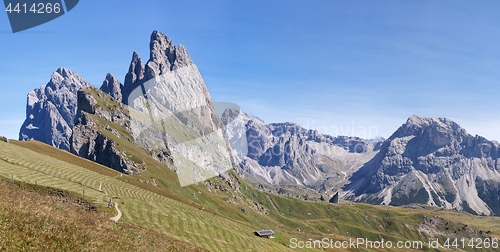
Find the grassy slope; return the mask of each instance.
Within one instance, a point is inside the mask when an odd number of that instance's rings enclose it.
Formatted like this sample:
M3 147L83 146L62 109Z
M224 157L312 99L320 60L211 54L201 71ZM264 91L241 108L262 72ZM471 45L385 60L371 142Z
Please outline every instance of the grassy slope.
M123 215L121 221L126 222L167 234L180 240L189 242L214 251L231 251L240 248L254 248L258 250L277 251L281 250L284 246L272 240L256 239L253 233L257 227L252 227L247 223L237 222L219 214L201 210L183 202L170 198L168 193L162 195L153 191L160 190L150 185L138 182L137 177L125 175L109 176L93 171L82 166L92 167L94 164L80 158L35 141L21 143L17 142L11 143L0 142L0 157L10 162L0 162L0 174L9 178L11 174L15 174L15 179L26 180L33 183L37 180L38 185L55 187L78 193L84 188L91 188L86 190L86 197L91 197L100 201L107 201L111 197L115 197L114 201L119 202ZM18 145L27 145L40 145L44 148L52 148L52 156L64 156L65 161L24 148ZM109 168L93 166L93 170L108 169ZM103 192L96 190L101 182ZM179 187L177 192L189 190ZM216 205L223 202L212 201ZM71 161L67 155L74 156ZM137 183L137 186L126 181ZM151 190L146 190L151 186Z
M125 250L142 251L202 251L193 245L175 240L165 235L124 223L116 223L108 220L108 217L84 210L78 205L62 201L57 197L36 193L32 191L24 190L1 179L0 184L0 227L2 231L0 235L0 251L80 251L121 251Z
M376 240L382 238L392 240L418 240L427 241L429 237L410 228L418 226L423 214L431 215L436 214L455 221L449 225L457 231L464 223L498 235L500 225L490 224L498 218L473 216L461 212L432 209L421 209L417 210L384 206L374 206L366 204L350 204L336 205L303 201L260 192L241 179L239 192L232 190L218 178L209 179L213 183L218 183L221 187L217 190L207 185L202 184L185 187L170 187L169 192L138 181L138 176L123 175L107 168L36 141L24 142L13 142L9 144L0 141L0 157L9 161L0 161L0 174L9 178L8 173L15 173L19 179L26 179L32 182L36 178L39 185L47 185L54 186L79 193L82 186L95 188L102 182L102 188L107 194L95 190L95 195L85 194L98 199L104 199L114 196L124 214L121 220L143 227L164 233L176 238L213 251L245 250L247 248L263 251L280 251L288 249L282 244L289 244L288 240L293 237L319 239L326 237L336 240L345 240L351 237L362 237ZM279 238L270 240L256 238L252 233L257 229L275 229ZM267 214L254 210L249 206L256 203L266 209ZM156 181L177 179L174 177L163 177L157 173ZM234 199L234 195L240 198L227 204L226 199ZM164 168L166 174L171 174L170 170ZM172 184L174 181L168 181L163 184ZM245 208L246 212L240 211L241 206ZM200 205L206 210L199 210ZM227 190L221 191L222 186ZM30 151L35 150L42 153Z

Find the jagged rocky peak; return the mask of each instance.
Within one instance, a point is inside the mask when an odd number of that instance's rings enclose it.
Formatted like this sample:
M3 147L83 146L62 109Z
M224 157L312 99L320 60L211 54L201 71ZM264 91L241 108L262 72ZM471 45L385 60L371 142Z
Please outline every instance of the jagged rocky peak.
M468 133L456 123L448 119L412 116L387 140L383 142L380 151L375 158L366 164L350 178L351 183L344 188L347 193L347 199L379 204L402 205L412 203L419 203L489 215L493 214L500 215L500 208L496 208L498 201L491 198L499 197L500 192L488 189L483 182L487 180L489 184L500 184L500 168L499 164L500 150L496 144L480 136L473 136Z
M118 101L122 101L122 92L123 86L117 78L110 73L108 73L100 89L102 91L108 94L116 100Z
M185 48L181 45L175 46L169 38L158 31L154 31L151 36L150 47L150 58L146 64L144 77L131 85L127 82L124 89L132 91L123 95L124 102L138 112L147 115L155 115L153 120L144 121L139 117L132 120L134 139L145 140L141 144L148 149L161 148L169 148L173 154L173 159L179 170L181 185L185 185L195 182L209 174L215 175L232 167L226 138L224 134L222 121L217 114L210 95L196 65L190 59ZM159 127L165 119L174 125L171 127ZM187 159L191 160L196 165L190 165L182 160ZM184 142L192 140L194 144L185 145ZM178 135L185 130L189 134ZM183 174L197 174L193 176L187 176Z
M183 45L175 46L171 40L164 34L155 30L151 35L150 42L150 58L145 65L138 54L134 51L128 72L125 77L124 88L122 94L123 103L128 104L128 100L130 93L143 83L158 76L193 64L189 56L187 51Z
M133 83L137 80L143 79L145 71L145 66L142 60L139 56L135 50L133 54L131 62L128 73L126 76L125 83Z
M393 135L398 137L411 136L415 137L414 144L417 145L417 151L428 150L434 150L438 149L438 155L451 155L450 150L460 150L462 154L470 156L474 155L478 157L489 157L494 159L500 155L498 145L479 135L473 136L469 134L466 130L456 123L446 118L435 118L427 117L413 116L408 119L407 123L400 127ZM403 133L405 134L399 135L397 135Z
M150 58L145 67L145 75L147 80L151 79L155 77L163 74L189 65L193 63L190 58L186 50L183 45L175 46L171 40L167 36L162 33L157 31L153 31L150 42Z
M122 95L123 103L128 104L128 97L131 92L137 87L139 86L140 82L144 77L145 71L145 66L142 60L139 56L136 51L134 51L128 72L125 77L125 81L124 86L122 90Z
M47 84L33 90L29 93L27 98L26 119L21 127L19 135L19 139L23 141L32 139L40 141L61 149L69 150L69 141L77 112L77 92L79 89L91 87L92 85L86 81L78 74L68 69L60 67L52 74L50 81Z

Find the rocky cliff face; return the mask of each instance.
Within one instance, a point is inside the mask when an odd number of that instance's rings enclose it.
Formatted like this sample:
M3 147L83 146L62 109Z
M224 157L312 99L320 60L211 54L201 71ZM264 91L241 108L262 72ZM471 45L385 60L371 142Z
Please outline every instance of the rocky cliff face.
M493 214L500 215L498 208L499 193L495 186L500 181L499 164L500 151L498 145L480 136L472 136L457 124L445 118L429 118L417 116L411 116L388 140L384 141L379 152L376 157L366 164L350 178L350 184L343 188L347 191L346 197L353 200L381 204L401 205L411 203L421 203L453 209L464 210L475 213L489 215Z
M134 141L130 137L130 117L128 114L128 108L119 101L107 94L95 88L78 90L78 107L80 111L80 116L75 125L70 140L70 152L79 156L109 167L118 171L130 174L137 174L146 168L136 161L131 160L122 146L117 142L119 141L132 143Z
M143 70L140 59L134 54L128 74L130 80L125 83L124 89L129 91L123 96L128 98L126 102L132 110L132 130L135 139L141 139L143 146L152 149L168 149L172 152L173 160L176 165L181 185L186 185L203 180L232 168L230 153L222 122L215 111L214 104L197 67L191 61L183 45L174 46L171 40L162 33L156 31L151 35L150 50L150 58L144 68L144 75L141 80Z
M100 89L110 95L111 97L95 90L82 90L78 92L78 106L81 111L81 118L75 126L71 141L71 152L123 172L131 173L138 172L145 167L135 158L128 158L124 145L133 144L135 149L141 149L157 160L178 173L181 186L191 184L219 174L232 168L231 157L222 122L216 113L211 97L197 68L192 62L183 46L175 46L169 38L160 32L154 31L151 36L149 60L145 66L135 51L123 87L120 82L109 73ZM100 118L109 123L104 125ZM123 105L122 101L129 105Z
M68 69L60 68L52 74L51 79L47 84L30 92L27 99L26 119L21 127L19 135L19 140L23 141L33 139L43 142L61 149L69 150L69 141L77 112L77 92L79 89L91 87L92 85L85 81L82 77Z
M135 51L123 86L111 73L107 75L99 91L95 89L76 74L63 68L54 73L50 83L30 93L28 97L28 116L20 134L20 140L26 140L32 138L46 142L60 148L67 149L76 154L123 172L139 172L143 168L137 158L124 153L124 146L120 146L117 141L134 149L141 149L154 158L170 168L177 171L182 185L186 185L206 179L232 168L231 156L224 130L223 124L216 112L209 93L197 68L182 45L175 46L169 38L158 31L154 31L151 36L150 47L150 58L145 65ZM72 131L75 118L80 118ZM172 160L177 164L174 168ZM136 155L142 155L140 150Z
M375 145L355 137L334 137L320 134L313 130L307 130L294 123L276 123L266 124L260 119L242 112L226 129L226 133L240 165L244 177L255 182L264 182L281 185L294 184L304 185L322 192L329 192L338 190L346 179L367 161L376 154ZM242 138L246 139L245 143L241 143Z

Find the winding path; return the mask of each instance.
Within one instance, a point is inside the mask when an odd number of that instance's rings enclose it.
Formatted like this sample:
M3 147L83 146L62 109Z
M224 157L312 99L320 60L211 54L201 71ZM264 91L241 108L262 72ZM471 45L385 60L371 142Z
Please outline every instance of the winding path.
M100 182L99 189L99 191L102 191L102 184L103 182L107 182L109 179L104 180L106 181Z
M119 203L115 202L115 207L118 213L117 216L110 218L112 220L116 222L121 218L122 214L122 213L118 208L118 204Z
M279 210L274 203L268 195L266 195L269 200L272 204L275 210L279 213L281 212Z

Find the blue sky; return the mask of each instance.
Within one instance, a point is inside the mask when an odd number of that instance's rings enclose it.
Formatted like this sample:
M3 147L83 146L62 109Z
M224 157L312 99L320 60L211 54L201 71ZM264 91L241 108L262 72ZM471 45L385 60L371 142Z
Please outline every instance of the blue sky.
M146 61L149 57L149 36L153 30L159 30L171 38L175 44L183 44L198 67L214 100L237 103L246 112L262 118L265 122L280 122L289 121L333 135L356 135L370 139L378 135L388 137L413 114L435 117L447 117L457 122L471 134L477 134L500 141L500 119L498 97L500 90L500 21L498 1L358 1L93 1L82 0L73 10L61 17L43 25L15 34L11 32L6 12L0 13L0 84L2 88L0 103L0 134L16 139L25 116L26 96L29 91L48 82L52 72L61 66L72 70L94 85L100 86L109 71L123 81L134 50Z

